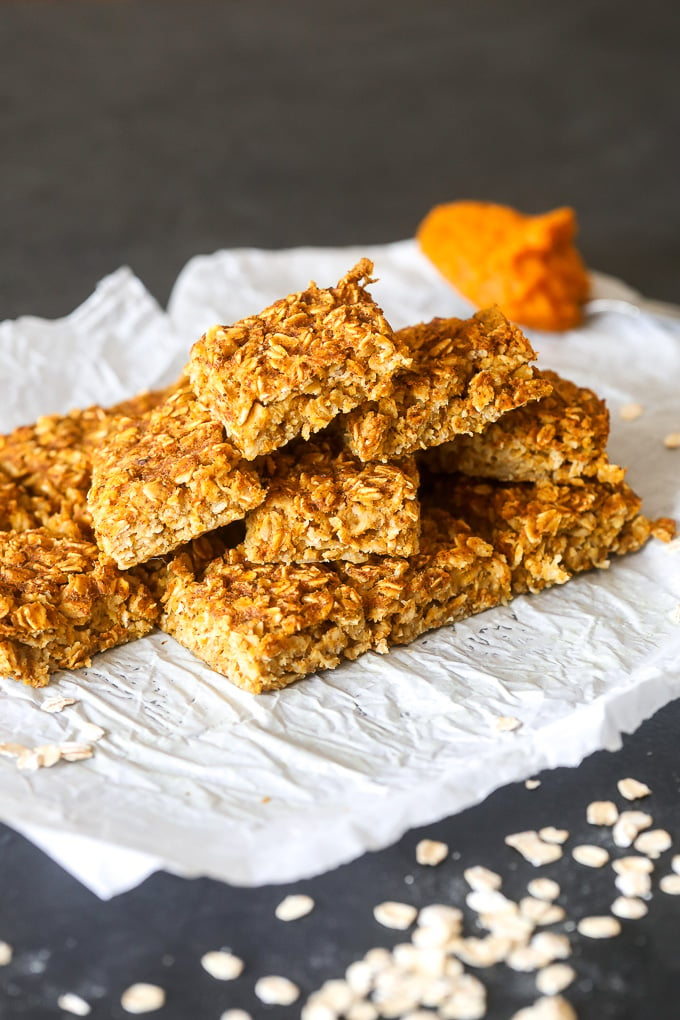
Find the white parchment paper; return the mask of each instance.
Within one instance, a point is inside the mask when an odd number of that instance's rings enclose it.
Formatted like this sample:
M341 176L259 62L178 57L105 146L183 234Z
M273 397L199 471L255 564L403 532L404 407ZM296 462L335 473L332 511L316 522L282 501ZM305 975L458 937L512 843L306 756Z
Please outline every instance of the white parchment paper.
M42 692L0 680L0 740L34 745L77 737L81 724L94 721L107 731L92 759L33 772L18 772L12 760L0 758L0 818L25 833L103 898L133 886L157 868L251 885L307 877L394 841L409 828L460 811L504 783L525 778L545 766L574 765L596 748L618 746L621 736L680 693L680 544L651 543L640 553L536 596L524 597L381 657L372 653L278 693L255 697L242 693L160 632L97 657L91 669L62 673ZM72 316L53 324L29 318L0 326L0 372L4 380L0 427L3 431L45 413L94 402L109 403L170 379L186 360L190 345L208 324L232 321L313 280L330 285L362 255L373 257L379 279L373 290L395 328L436 315L469 314L470 308L419 254L412 241L387 246L269 252L241 249L193 259L180 274L166 316L128 269L116 272ZM680 452L664 448L663 436L680 428L680 329L674 321L627 313L624 307L589 317L583 328L563 335L531 334L541 363L606 396L612 413L611 457L629 467L628 481L643 495L647 513L680 517ZM79 699L57 716L42 712L39 705L56 693ZM515 715L523 724L515 733L498 733L493 726L498 715ZM619 408L635 400L645 411L636 422L621 422ZM598 278L598 293L631 296L625 286Z

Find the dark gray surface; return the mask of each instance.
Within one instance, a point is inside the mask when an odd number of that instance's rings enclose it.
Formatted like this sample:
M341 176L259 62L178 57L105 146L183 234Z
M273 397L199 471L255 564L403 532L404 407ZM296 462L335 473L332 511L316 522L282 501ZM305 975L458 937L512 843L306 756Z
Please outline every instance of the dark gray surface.
M0 175L1 272L0 316L65 314L90 292L99 277L127 262L163 302L177 273L189 256L221 247L380 242L409 236L432 203L461 198L496 199L533 212L568 203L576 207L582 226L582 247L591 266L619 275L651 296L680 301L678 58L680 6L674 2L499 0L370 3L347 0L147 2L122 3L3 3L0 12L2 152Z
M162 302L187 258L221 247L378 242L409 236L431 204L463 197L505 201L531 212L571 203L580 216L582 248L590 265L621 276L650 296L680 301L680 135L677 110L680 9L676 3L520 0L352 2L158 2L4 3L0 6L0 319L27 312L51 316L67 313L111 270L127 262ZM94 1018L122 1017L120 991L134 980L156 980L169 990L165 1020L216 1020L227 1005L243 1004L257 1017L295 1018L300 1009L255 1008L252 980L268 970L291 975L307 993L372 945L398 940L372 922L370 904L400 895L416 903L461 896L463 866L479 862L500 868L511 884L520 880L501 841L507 832L554 822L590 839L582 815L590 798L611 795L616 779L631 772L654 786L654 816L679 838L677 737L680 713L678 703L655 716L617 755L599 754L575 770L558 770L531 794L520 786L501 790L479 807L428 829L462 856L428 873L413 866L414 832L397 846L306 884L319 906L309 918L285 929L271 918L284 889L237 890L206 881L188 882L162 875L109 904L102 904L19 837L4 829L0 838L0 937L16 945L16 962L0 971L0 1018L56 1017L59 992L78 991L92 1001ZM628 923L616 942L579 944L574 1000L581 1020L673 1020L680 1015L680 903L657 893L644 920ZM611 902L598 875L556 865L573 915ZM491 1020L500 1020L530 1001L531 978L490 972ZM244 977L229 987L210 980L197 963L203 950L229 945L249 962Z

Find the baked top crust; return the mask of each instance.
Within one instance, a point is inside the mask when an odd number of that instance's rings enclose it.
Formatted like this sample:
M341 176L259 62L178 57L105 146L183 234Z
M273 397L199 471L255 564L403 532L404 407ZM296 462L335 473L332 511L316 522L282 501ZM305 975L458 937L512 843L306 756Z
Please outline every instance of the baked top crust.
M193 538L243 517L264 498L264 492L254 468L243 460L238 450L225 439L224 429L195 397L187 383L178 388L164 401L142 417L117 419L117 428L92 455L92 483L87 502L98 544L121 567L128 567L169 552Z
M412 357L411 367L396 376L388 393L376 401L366 403L342 417L337 423L346 445L354 455L365 461L391 459L451 440L459 434L480 432L506 412L550 393L550 383L538 375L529 363L537 356L523 332L507 320L498 309L492 308L478 312L468 320L439 318L400 330L395 336Z
M364 258L332 288L322 289L312 282L306 290L285 297L259 313L229 326L217 325L207 332L192 348L189 370L193 390L224 426L228 435L248 460L269 452L301 434L305 438L325 427L336 415L386 392L392 375L409 364L409 358L400 348L384 315L365 289L374 265Z
M418 475L413 457L391 464L364 464L343 449L337 450L328 440L294 443L266 458L257 466L267 482L267 494L262 504L247 516L244 553L251 562L312 562L343 559L360 562L373 554L407 556L417 552L419 535Z

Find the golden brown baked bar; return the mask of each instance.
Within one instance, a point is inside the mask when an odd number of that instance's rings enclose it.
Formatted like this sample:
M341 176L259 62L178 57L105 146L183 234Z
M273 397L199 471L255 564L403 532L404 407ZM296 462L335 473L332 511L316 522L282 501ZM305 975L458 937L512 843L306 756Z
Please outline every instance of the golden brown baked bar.
M93 543L56 537L42 529L0 535L0 675L13 677L33 686L44 686L53 670L90 665L91 655L148 633L157 621L159 609L146 586L132 574L123 574L110 562L105 559Z
M74 537L91 537L91 521L86 502L87 493L91 483L91 452L101 444L123 414L144 414L173 391L174 386L165 390L141 393L130 400L106 409L96 406L59 415L42 416L33 424L19 427L9 434L0 437L0 469L19 486L24 502L29 501L34 520L26 523L28 527L45 526L53 533ZM14 524L17 531L25 529Z
M188 384L175 390L169 398L141 418L118 418L116 429L92 455L92 485L87 499L98 544L123 569L171 551L193 538L243 517L264 499L264 492L254 468L243 460L234 446L225 440L224 429L195 397Z
M436 472L458 472L477 477L487 477L503 481L549 481L575 484L582 478L617 484L622 481L625 473L622 468L610 463L605 450L609 432L609 414L605 404L592 390L580 387L551 371L544 370L539 375L554 387L550 394L505 414L480 434L459 436L450 442L428 449L421 454L421 463Z
M257 315L242 320L231 326L214 326L192 348L189 371L194 391L226 429L227 434L248 460L269 452L300 435L307 438L327 425L339 413L348 411L366 400L377 399L387 391L392 374L410 363L395 341L392 329L363 285L369 283L374 264L363 258L334 288L320 289L312 282L307 289L281 299Z
M641 501L625 482L613 486L590 481L578 486L558 485L548 482L516 484L477 480L455 475L438 475L427 497L427 502L446 509L462 518L506 557L512 572L512 593L537 592L550 585L565 583L573 574L595 567L609 567L611 555L632 552L644 545L656 527L640 511ZM672 522L664 521L657 524L668 525Z
M331 566L311 564L249 564L239 549L228 551L205 566L205 546L196 560L192 545L170 561L161 628L236 685L254 694L281 688L307 674L336 666L342 658L354 658L369 647L370 639L359 594L342 582Z
M395 337L413 358L412 367L396 376L389 392L379 399L364 404L335 422L352 454L365 461L392 459L449 441L459 434L480 432L507 411L550 393L550 384L539 376L529 364L535 357L533 349L518 327L511 325L497 308L482 310L468 320L438 318L399 331Z
M363 561L372 554L406 556L418 551L419 526L418 475L413 458L392 464L363 464L346 451L334 449L328 441L294 443L264 459L259 472L269 478L266 499L246 517L245 556L252 562L313 562L335 560Z
M504 557L498 554L489 543L473 533L468 525L442 510L430 509L422 514L421 552L407 559L392 557L375 557L363 564L335 564L340 576L361 595L372 638L372 647L385 653L391 645L408 643L426 631L465 618L506 601L510 596L510 572Z
M13 480L0 468L0 532L11 531L23 531L41 526L39 516L46 509L45 502L38 497L31 497L25 489Z

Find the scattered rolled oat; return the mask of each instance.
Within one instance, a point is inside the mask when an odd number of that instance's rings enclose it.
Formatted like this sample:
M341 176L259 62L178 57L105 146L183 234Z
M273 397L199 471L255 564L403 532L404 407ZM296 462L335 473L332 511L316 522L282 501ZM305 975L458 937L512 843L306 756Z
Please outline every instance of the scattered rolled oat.
M236 1008L237 1009L229 1009L221 1014L220 1020L253 1020L250 1014L244 1010Z
M376 1008L371 1002L365 1001L359 1001L350 1007L346 1014L345 1020L378 1020L379 1014Z
M455 955L464 963L472 967L486 968L505 960L512 947L512 940L492 934L483 938L472 937L460 939L455 949Z
M0 966L6 966L11 962L13 955L13 947L4 941L0 941Z
M651 878L649 874L641 871L629 871L618 873L615 882L616 887L625 897L648 897L651 893Z
M357 1001L348 1011L344 1020L379 1020L379 1014L376 1008L371 1002L365 1001Z
M474 911L480 914L495 914L508 912L517 913L517 905L502 894L499 890L485 888L478 890L474 890L467 894L466 899L466 904Z
M537 788L541 785L541 781L537 779L526 779L524 785L527 790L533 790Z
M680 874L676 873L672 873L664 876L660 879L659 886L660 890L669 895L680 895Z
M424 866L437 866L445 860L449 852L449 848L447 844L443 842L425 839L417 844L415 853L417 863Z
M300 1016L300 1020L337 1020L338 1014L331 1006L312 996L302 1008Z
M60 761L61 757L61 749L56 745L52 744L50 745L43 745L33 748L27 748L18 755L17 762L17 769L24 771L34 771L41 768L50 768Z
M571 946L567 935L548 932L540 932L533 936L530 945L544 956L546 964L556 960L565 959L571 955Z
M521 914L528 918L537 925L541 926L545 926L557 923L564 920L565 912L562 907L545 900L529 896L521 899L519 903L519 907Z
M474 866L464 870L464 877L470 888L477 891L490 890L499 890L502 884L501 876L487 868L482 866Z
M619 875L623 874L638 873L651 874L654 869L652 861L647 856L641 856L629 855L612 861L612 868Z
M333 1020L340 1015L344 1016L351 1006L356 1002L357 996L355 992L345 980L327 980L316 993L312 994L302 1012L302 1020L325 1020L325 1016Z
M458 908L443 904L431 904L419 910L418 921L419 926L426 928L430 927L445 928L450 931L457 932L462 924L463 918L463 912Z
M660 829L644 831L634 842L634 847L639 853L644 854L653 859L657 859L660 855L671 847L672 843L672 839L670 835L666 830Z
M578 1020L577 1015L570 1003L561 996L551 996L538 999L533 1005L520 1010L513 1015L511 1020Z
M569 833L567 830L555 828L554 826L548 826L539 830L538 834L541 839L548 843L563 844L569 838Z
M609 938L614 937L620 934L621 928L620 922L614 917L607 915L600 916L591 916L583 918L578 922L577 929L579 933L589 938L598 939Z
M64 708L77 702L77 699L68 697L59 696L49 698L40 704L40 709L47 713L53 714L61 712Z
M576 862L588 867L599 868L604 866L609 860L609 853L605 848L594 845L583 844L576 846L572 849L572 856Z
M520 944L526 943L533 933L536 924L527 917L520 914L519 911L515 912L506 911L499 913L480 914L478 921L480 925L490 931L495 935L510 939L513 943Z
M16 743L7 742L3 743L0 743L0 756L18 758L23 752L31 750L24 745Z
M643 414L644 410L643 406L638 403L629 403L622 406L620 410L620 418L624 421L633 421L639 418Z
M506 962L507 966L516 971L529 973L540 969L550 962L544 953L535 947L531 946L517 946L510 951L507 957Z
M621 796L630 801L641 799L650 795L652 791L647 784L630 777L617 781L617 787Z
M480 1020L486 1015L486 988L477 978L469 974L462 974L456 981L452 993L439 1004L438 1016L445 1020Z
M73 762L87 759L93 757L94 749L89 745L73 741L69 741L58 745L61 756L64 761Z
M78 723L79 735L84 740L88 742L96 742L102 738L105 734L105 730L100 726L91 722L87 721Z
M680 854L675 854L671 860L671 868L675 873L680 874Z
M626 919L638 919L646 915L648 911L646 904L641 900L635 897L619 896L613 903L611 907L611 912L618 917Z
M310 896L301 894L286 896L277 906L275 910L275 915L279 920L288 922L299 919L307 915L313 910L315 905L314 901Z
M666 435L664 439L664 443L665 447L669 449L673 449L680 448L680 432L671 432Z
M298 986L284 976L270 975L259 978L255 985L255 994L263 1003L273 1005L290 1005L298 1000L300 992Z
M205 953L201 958L201 965L212 977L218 980L233 980L239 977L243 971L244 967L244 962L240 958L225 950L218 950Z
M373 910L374 919L386 927L399 930L405 930L413 923L418 913L417 908L411 905L399 902L391 901L387 901L375 906Z
M494 726L495 729L500 732L511 732L517 730L522 726L522 722L518 718L511 716L500 716L495 719Z
M569 964L555 963L542 968L536 975L536 984L537 990L546 996L553 996L557 995L571 984L576 977L576 972Z
M65 993L58 997L57 1004L60 1010L78 1016L86 1016L90 1014L91 1010L91 1006L83 999L79 996L73 993Z
M586 813L587 823L600 826L612 826L617 822L619 815L618 807L611 801L594 801L588 805Z
M618 847L625 848L630 847L641 831L651 827L653 820L651 816L644 812L632 810L621 812L617 821L612 830L612 837L614 842Z
M161 1009L165 1002L165 992L163 988L152 984L144 983L136 983L124 991L121 997L121 1005L125 1011L134 1014L143 1014Z
M535 831L525 831L505 836L505 843L520 853L528 862L537 867L556 861L562 856L562 849L558 844L544 842Z
M537 899L552 901L558 897L560 893L560 887L557 882L551 879L543 877L532 879L527 885L527 889L531 896Z

